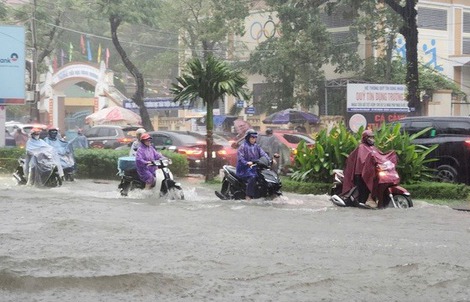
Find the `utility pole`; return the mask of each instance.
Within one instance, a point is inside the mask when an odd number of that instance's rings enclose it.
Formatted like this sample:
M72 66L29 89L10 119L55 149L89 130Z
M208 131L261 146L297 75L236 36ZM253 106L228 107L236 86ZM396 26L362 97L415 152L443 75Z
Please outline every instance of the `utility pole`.
M31 23L31 28L32 50L32 60L30 78L30 85L29 89L33 94L33 102L30 106L30 117L33 121L40 122L39 110L37 108L39 100L39 91L37 82L37 65L38 67L37 61L38 57L37 52L37 47L36 24L36 14L37 0L33 0L33 7Z

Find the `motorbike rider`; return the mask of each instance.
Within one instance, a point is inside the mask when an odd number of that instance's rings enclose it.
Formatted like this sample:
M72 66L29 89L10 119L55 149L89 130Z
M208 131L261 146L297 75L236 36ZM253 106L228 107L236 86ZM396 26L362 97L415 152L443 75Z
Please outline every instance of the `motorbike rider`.
M357 148L349 155L346 161L346 166L344 170L343 195L347 193L355 186L357 187L359 195L359 201L372 208L377 208L377 201L376 203L377 196L374 196L373 187L374 189L375 169L375 165L365 164L370 155L379 154L382 152L374 146L375 142L374 134L372 130L365 130L362 134L361 142Z
M249 200L255 196L257 176L257 167L253 165L254 161L258 160L262 157L266 157L269 161L270 159L268 155L260 146L256 144L256 140L259 134L253 129L246 130L244 142L239 146L237 154L237 158L236 175L242 179L246 182L246 199Z
M164 156L160 153L155 150L151 143L152 137L147 133L143 133L140 137L140 141L141 143L137 150L135 157L136 157L136 164L137 172L141 181L145 182L145 189L151 189L156 183L156 177L155 172L158 168L152 164L152 161L157 160L164 158Z
M55 151L53 147L51 147L48 143L41 139L40 140L40 135L43 129L37 128L32 128L30 133L30 137L27 142L25 147L26 151L26 156L23 168L24 173L27 180L30 168L30 163L34 153L42 150L44 152L50 152L54 158L54 161L56 161L60 177L64 176L63 170L60 164L60 162Z
M135 156L138 149L141 143L140 140L142 134L146 132L147 131L143 128L138 128L140 129L137 129L135 134L136 136L136 138L132 144L129 152L129 156Z
M62 169L66 171L66 180L73 180L72 176L75 169L75 161L73 152L70 147L71 145L67 142L61 139L59 133L59 129L51 125L48 130L48 137L44 138L44 141L54 148L60 159Z

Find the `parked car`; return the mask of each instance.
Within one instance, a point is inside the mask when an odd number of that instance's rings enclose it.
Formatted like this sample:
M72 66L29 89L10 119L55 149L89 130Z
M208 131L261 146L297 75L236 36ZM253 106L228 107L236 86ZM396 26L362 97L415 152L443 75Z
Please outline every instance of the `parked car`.
M429 158L434 158L438 160L430 163L429 167L436 169L436 176L439 180L447 182L454 182L470 184L470 117L459 117L455 116L443 117L433 117L428 116L424 117L409 117L401 119L397 122L401 124L401 129L409 134L414 134L428 127L432 128L422 136L414 140L413 143L427 146L438 145L436 149L430 153Z
M148 133L152 136L152 142L156 149L160 150L172 148L177 152L186 156L188 160L190 173L205 173L205 167L207 155L206 148L206 136L202 133L190 131L153 131ZM216 135L215 134L212 157L214 160L214 172L218 173L224 164L234 164L236 161L236 151L231 146L230 142Z
M119 147L128 145L134 141L135 137L135 131L143 126L129 126L107 125L96 125L86 130L84 134L87 138L89 143L90 148L98 148L115 149Z
M5 129L5 147L15 147L16 145L16 143L14 137L9 133L7 129Z

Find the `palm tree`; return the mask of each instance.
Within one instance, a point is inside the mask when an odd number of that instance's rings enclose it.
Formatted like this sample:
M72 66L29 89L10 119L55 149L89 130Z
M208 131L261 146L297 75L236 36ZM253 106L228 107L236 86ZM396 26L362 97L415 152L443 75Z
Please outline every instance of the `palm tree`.
M181 103L188 100L193 100L198 97L202 99L203 103L207 107L206 122L206 128L207 134L206 138L207 146L206 175L205 176L206 182L213 179L212 159L213 133L213 110L215 102L226 94L234 96L239 98L248 99L247 93L244 87L247 81L241 70L232 69L229 64L209 54L202 62L200 58L195 58L188 62L186 69L180 77L177 77L177 84L172 84L171 92L175 95L174 101Z

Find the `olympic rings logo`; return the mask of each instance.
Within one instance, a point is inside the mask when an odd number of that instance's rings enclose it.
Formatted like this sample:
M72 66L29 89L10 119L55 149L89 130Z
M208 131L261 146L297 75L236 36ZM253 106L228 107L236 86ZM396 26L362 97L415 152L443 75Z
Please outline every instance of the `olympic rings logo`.
M280 33L280 30L278 29L279 23L277 25L274 21L270 20L267 20L263 25L262 23L257 21L253 22L250 28L250 34L252 39L258 41L264 36L267 39L272 38L277 34L275 33Z

